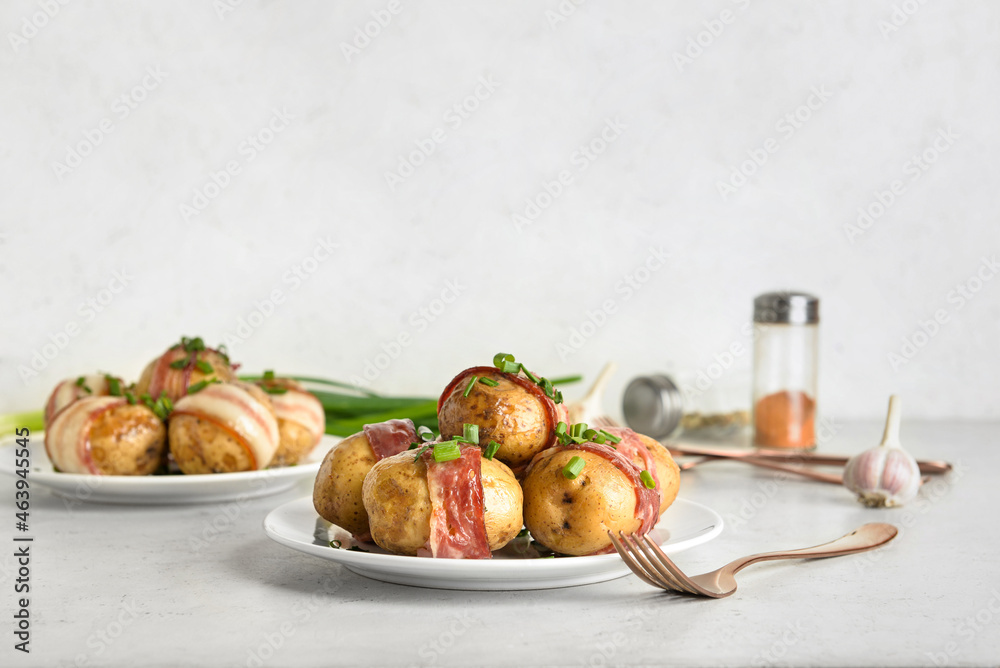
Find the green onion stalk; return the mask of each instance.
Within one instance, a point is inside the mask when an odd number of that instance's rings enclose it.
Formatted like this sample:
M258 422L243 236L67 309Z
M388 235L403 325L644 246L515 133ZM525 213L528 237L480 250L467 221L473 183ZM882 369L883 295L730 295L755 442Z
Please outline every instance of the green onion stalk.
M322 404L326 417L326 433L338 436L347 436L361 431L364 424L371 424L394 419L411 419L418 428L422 426L437 432L437 399L426 397L400 397L386 396L338 381L306 376L289 376L295 380L313 385L319 385L351 391L350 393L325 389L310 390ZM44 414L42 410L5 414L0 416L0 436L14 434L16 429L26 427L33 432L44 430ZM551 380L556 384L565 384L580 381L580 375ZM253 381L261 379L263 375L243 375L242 380Z

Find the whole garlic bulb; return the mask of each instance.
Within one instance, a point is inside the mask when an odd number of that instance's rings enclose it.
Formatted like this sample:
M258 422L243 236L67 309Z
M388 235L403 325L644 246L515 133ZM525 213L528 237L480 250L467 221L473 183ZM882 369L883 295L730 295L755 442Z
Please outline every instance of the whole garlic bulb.
M902 505L915 497L921 484L921 473L915 459L903 449L899 441L900 401L894 394L890 399L886 425L881 445L854 456L847 463L843 477L844 485L858 495L859 501L869 507L892 507Z

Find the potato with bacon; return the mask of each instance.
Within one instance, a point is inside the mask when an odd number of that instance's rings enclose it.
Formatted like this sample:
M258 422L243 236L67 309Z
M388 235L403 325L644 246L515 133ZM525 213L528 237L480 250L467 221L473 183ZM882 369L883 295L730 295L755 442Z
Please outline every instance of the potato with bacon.
M279 437L279 446L271 462L271 466L287 466L297 464L319 444L325 429L325 413L322 405L313 394L305 390L299 382L289 378L277 378L272 371L268 371L255 383L268 394L278 423Z
M158 468L165 452L166 430L160 417L144 404L131 404L124 396L85 396L74 401L56 414L45 432L45 446L47 454L56 470L66 473L102 475L148 475Z
M168 422L169 451L184 474L197 474L261 470L269 465L279 445L278 425L268 395L256 385L237 381L230 383L211 383L186 395L175 403Z
M213 381L229 382L237 379L235 373L226 354L222 351L206 347L200 337L189 338L184 336L180 343L171 347L162 355L148 364L136 385L135 392L138 396L147 395L155 400L163 394L172 401L176 402L187 393L189 388L200 388Z
M534 455L555 443L555 429L558 422L566 420L567 411L560 394L549 381L533 374L511 356L501 353L494 358L494 367L479 366L464 370L453 379L441 394L438 404L438 422L442 438L446 439L461 435L464 423L477 425L483 444L493 440L500 445L496 458L508 465L517 473L522 472Z
M614 550L607 531L645 534L655 525L660 515L661 501L656 482L649 470L637 468L625 453L617 449L625 439L618 442L599 436L603 443L566 441L537 455L528 468L523 484L525 525L537 542L558 553L572 555L602 554Z
M412 420L406 419L366 425L362 431L346 438L328 451L322 463L314 484L313 501L317 513L326 520L347 530L360 539L370 539L369 520L362 498L362 488L365 478L378 461L407 450L413 442L421 441Z
M50 395L44 410L44 423L47 428L58 413L77 400L85 397L110 396L108 395L122 396L125 385L121 378L115 377L109 374L91 374L71 379L64 380L57 384Z
M500 461L487 459L479 447L450 442L432 444L383 459L374 465L363 484L363 501L369 520L372 539L381 547L396 554L432 556L436 558L490 558L492 550L498 550L516 537L522 526L522 491L511 470Z

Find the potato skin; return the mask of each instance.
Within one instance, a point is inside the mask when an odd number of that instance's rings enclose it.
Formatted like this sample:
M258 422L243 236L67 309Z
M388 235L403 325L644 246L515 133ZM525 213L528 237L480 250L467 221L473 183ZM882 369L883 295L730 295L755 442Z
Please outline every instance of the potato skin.
M279 434L279 446L272 459L270 466L287 466L296 464L313 449L315 440L311 432L305 426L293 421L280 418L277 419Z
M585 451L552 449L539 455L523 482L525 525L539 543L558 553L577 556L590 554L603 550L611 545L607 530L631 533L640 529L641 521L635 517L636 493L631 481L609 461L597 454ZM566 479L561 470L575 455L585 460L585 467L575 480Z
M441 399L438 412L439 427L442 439L463 435L463 424L468 423L478 425L480 442L496 441L500 447L495 457L517 471L522 470L538 452L552 444L555 425L545 398L526 389L498 370L487 367L477 367L460 373ZM495 388L476 381L467 398L462 396L473 374L498 382Z
M145 405L125 405L112 408L99 416L90 431L89 438L93 463L103 475L149 475L159 467L166 450L166 429L163 422Z
M659 510L660 516L673 503L677 496L680 484L680 473L679 468L667 449L656 440L642 434L636 434L650 452L656 464L656 474L658 482L658 490L661 498ZM643 463L637 461L636 464L642 468Z
M325 456L314 484L313 497L314 507L320 516L359 537L366 537L369 533L369 518L362 501L362 486L366 476L377 462L365 432L358 432L333 446Z
M175 414L169 419L168 430L170 451L176 463L184 474L198 474L236 472L254 470L254 464L250 453L233 435L213 422L191 415Z
M377 462L365 479L362 491L364 506L368 514L372 539L382 548L396 554L413 555L426 546L430 537L431 502L427 482L427 469L422 459L414 461L414 452L403 452ZM510 469L503 463L482 458L482 481L484 493L484 517L490 550L500 549L516 536L522 525L522 494L516 479Z

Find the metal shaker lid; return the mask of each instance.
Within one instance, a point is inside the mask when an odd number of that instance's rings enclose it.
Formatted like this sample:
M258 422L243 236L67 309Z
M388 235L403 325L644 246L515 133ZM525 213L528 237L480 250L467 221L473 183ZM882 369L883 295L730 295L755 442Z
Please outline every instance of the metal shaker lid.
M759 295L754 300L754 322L759 323L792 324L815 324L819 322L819 298L806 293L790 291L777 291Z
M635 377L626 387L623 398L623 413L627 425L637 432L657 439L666 437L673 433L679 425L683 414L682 396L676 384L666 374Z

